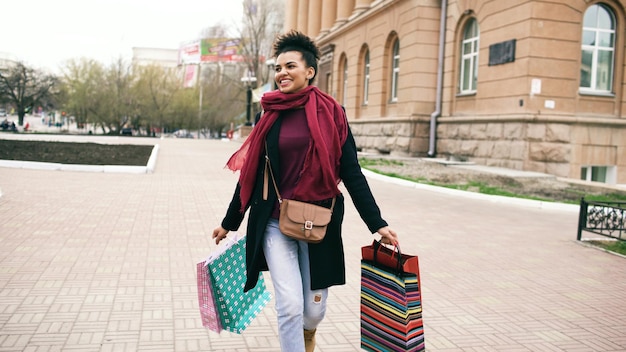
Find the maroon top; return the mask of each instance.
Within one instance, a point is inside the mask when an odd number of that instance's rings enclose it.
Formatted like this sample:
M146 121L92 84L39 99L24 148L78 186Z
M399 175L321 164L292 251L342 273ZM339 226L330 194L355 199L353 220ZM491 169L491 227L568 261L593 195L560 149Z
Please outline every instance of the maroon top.
M281 112L282 120L278 143L280 159L280 183L278 187L282 198L287 199L291 198L303 168L304 162L310 142L310 134L304 109L295 109ZM279 219L279 207L277 202L272 213L273 218Z

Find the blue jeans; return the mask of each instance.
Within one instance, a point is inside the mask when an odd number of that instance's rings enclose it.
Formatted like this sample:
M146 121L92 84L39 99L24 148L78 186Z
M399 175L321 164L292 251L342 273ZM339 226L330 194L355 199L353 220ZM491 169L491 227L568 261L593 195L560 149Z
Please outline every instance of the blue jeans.
M278 220L270 218L267 225L263 245L265 255L275 292L275 308L277 312L280 345L282 351L295 352L304 351L304 342L303 329L310 330L316 329L319 324L323 319L325 314L328 289L310 290L311 284L309 268L308 243L292 239L282 234L279 229Z

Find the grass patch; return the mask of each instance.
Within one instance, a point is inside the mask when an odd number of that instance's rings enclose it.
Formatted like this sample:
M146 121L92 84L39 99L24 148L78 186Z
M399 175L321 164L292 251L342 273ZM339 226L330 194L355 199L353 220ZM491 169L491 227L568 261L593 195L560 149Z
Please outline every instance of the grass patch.
M376 169L376 166L383 165L404 165L400 162L394 162L393 160L381 159L371 159L363 158L358 161L362 167L376 173L391 177L428 185L466 191L470 191L484 194L527 199L543 201L555 202L555 200L510 192L481 182L471 181L465 184L453 184L430 181L424 177L411 177L391 172L384 172Z
M538 179L536 180L521 178L516 179L511 177L482 173L471 173L467 177L459 172L451 172L447 169L431 165L418 165L391 159L379 158L360 158L359 162L362 167L378 174L428 185L485 194L547 202L561 203L578 205L583 197L588 201L611 202L626 201L626 192L608 192L604 189L590 185L582 185L553 181L546 182Z
M546 198L539 197L526 195L507 191L497 187L491 186L482 182L471 181L466 184L456 185L446 185L444 184L438 185L444 187L451 188L468 191L471 191L488 195L494 195L508 197L528 199L542 201L554 202L554 200Z
M602 248L609 251L617 253L622 255L626 255L626 241L616 240L618 241L607 241L596 240L592 241L588 241L589 244Z
M363 158L359 158L359 163L362 167L367 168L377 166L382 166L380 165L386 166L390 165L401 166L405 164L402 161L390 159L379 159Z
M619 194L615 193L608 193L610 194L602 195L585 195L585 200L587 201L602 202L626 202L626 195Z

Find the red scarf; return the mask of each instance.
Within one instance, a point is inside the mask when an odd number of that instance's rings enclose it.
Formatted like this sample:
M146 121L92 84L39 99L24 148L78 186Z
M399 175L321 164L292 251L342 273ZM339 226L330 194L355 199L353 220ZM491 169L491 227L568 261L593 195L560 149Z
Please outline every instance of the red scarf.
M239 181L241 187L240 194L243 214L249 202L256 179L256 173L261 155L264 151L266 137L268 132L283 110L288 110L304 106L305 113L311 137L303 168L300 174L300 178L293 194L294 199L305 201L318 201L334 197L340 193L337 186L339 182L339 170L342 147L347 137L348 128L345 113L341 106L329 95L321 91L315 86L311 85L295 93L286 94L276 90L264 94L261 100L261 104L264 110L263 116L238 151L233 154L226 165L231 171L241 170Z

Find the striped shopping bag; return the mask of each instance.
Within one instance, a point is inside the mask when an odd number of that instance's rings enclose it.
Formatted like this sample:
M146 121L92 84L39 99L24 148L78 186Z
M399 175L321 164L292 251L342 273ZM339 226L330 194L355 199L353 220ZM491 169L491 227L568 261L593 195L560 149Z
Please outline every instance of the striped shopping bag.
M361 265L361 347L368 351L425 351L424 334L422 315L422 306L417 257L404 255L396 255L392 267L381 264L380 261L390 264L387 260L379 260L386 256L382 251L374 251L379 257L372 256L371 247L375 245L363 247ZM413 272L403 271L403 267L407 267L407 260L415 262L408 266Z

